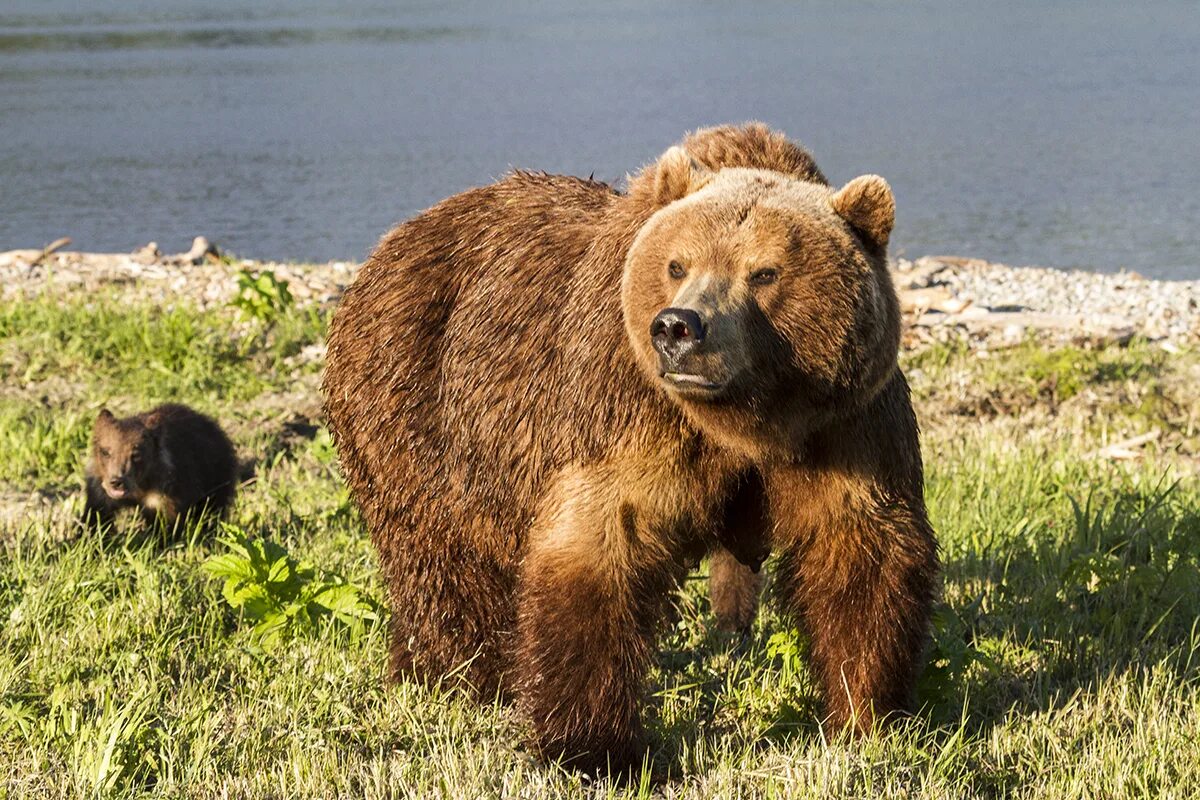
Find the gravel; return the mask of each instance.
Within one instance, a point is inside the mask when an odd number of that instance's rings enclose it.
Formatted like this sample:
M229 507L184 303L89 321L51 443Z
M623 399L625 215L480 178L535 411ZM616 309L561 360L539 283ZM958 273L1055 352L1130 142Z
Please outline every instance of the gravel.
M1036 267L1012 267L975 259L947 258L926 258L911 262L897 262L897 274L927 271L929 285L944 285L957 299L970 301L963 314L972 307L988 309L992 313L1032 312L1066 317L1081 316L1110 327L1123 327L1149 339L1177 342L1194 341L1200 334L1200 280L1182 281L1150 280L1134 272L1104 273L1059 270Z
M1030 335L1056 340L1125 340L1139 335L1169 348L1200 342L1200 281L1154 281L1132 272L1110 274L1003 265L970 258L932 257L896 262L892 271L906 316L905 346L915 349L932 342L957 339L982 348L1014 343ZM225 306L238 294L238 273L268 271L287 283L297 302L333 305L352 280L359 265L345 261L305 264L220 258L206 240L200 238L188 254L165 255L152 243L131 254L106 254L59 251L18 250L0 253L0 298L12 299L50 292L95 292L112 286L124 296L166 304L185 298L205 308Z

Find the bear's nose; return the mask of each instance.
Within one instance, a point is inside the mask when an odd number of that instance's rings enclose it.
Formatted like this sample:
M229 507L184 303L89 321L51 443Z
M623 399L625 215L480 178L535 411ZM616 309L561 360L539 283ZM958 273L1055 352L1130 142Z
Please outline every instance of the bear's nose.
M122 476L118 476L109 479L109 484L112 489L117 490L122 490L126 488L126 479Z
M651 323L650 332L655 349L663 356L673 361L678 361L694 349L704 340L705 328L703 320L695 310L680 308L667 308L660 312Z

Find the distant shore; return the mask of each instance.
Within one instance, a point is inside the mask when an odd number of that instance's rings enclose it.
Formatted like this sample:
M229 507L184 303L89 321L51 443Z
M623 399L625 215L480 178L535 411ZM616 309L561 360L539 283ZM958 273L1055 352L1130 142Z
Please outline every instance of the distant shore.
M1012 345L1030 336L1059 341L1124 341L1139 336L1171 348L1200 343L1200 280L1153 280L1132 272L1108 273L1011 266L971 258L932 256L892 262L892 272L906 319L905 346L913 349L936 342L961 341L980 349ZM46 292L115 290L130 296L165 303L184 298L203 308L227 305L237 291L237 276L241 270L268 271L287 283L297 302L334 305L353 279L360 264L348 261L316 263L279 262L225 257L201 236L188 253L163 254L153 242L132 253L91 253L69 250L65 239L44 250L14 250L0 253L0 297L11 299Z

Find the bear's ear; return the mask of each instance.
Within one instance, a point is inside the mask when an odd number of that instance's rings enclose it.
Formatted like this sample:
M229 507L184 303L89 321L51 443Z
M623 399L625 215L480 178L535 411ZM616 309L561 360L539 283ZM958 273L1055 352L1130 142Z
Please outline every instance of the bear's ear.
M673 146L662 155L652 168L654 172L652 193L657 204L666 205L697 191L712 179L712 173L699 164L680 146Z
M95 421L95 429L99 430L111 426L115 421L114 415L106 407L102 407Z
M142 435L145 442L152 447L157 447L160 443L162 435L162 427L164 420L164 414L160 411L155 411L150 413L144 418Z
M894 197L887 181L878 175L864 175L853 179L829 198L834 211L878 248L885 249L894 224L895 208Z

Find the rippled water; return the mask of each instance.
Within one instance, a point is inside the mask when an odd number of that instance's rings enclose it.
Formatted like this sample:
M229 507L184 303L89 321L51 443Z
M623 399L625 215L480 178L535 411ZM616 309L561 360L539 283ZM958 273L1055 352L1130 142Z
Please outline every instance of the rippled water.
M449 194L521 166L617 180L667 147L687 129L718 122L760 118L806 142L833 181L875 171L891 180L900 205L894 252L970 254L1015 263L1135 269L1159 277L1200 277L1200 11L1192 2L1096 3L580 3L408 3L317 0L105 0L6 0L0 7L0 248L39 246L65 233L86 249L130 249L153 237L166 249L184 249L198 232L243 255L300 259L361 258L389 225Z

